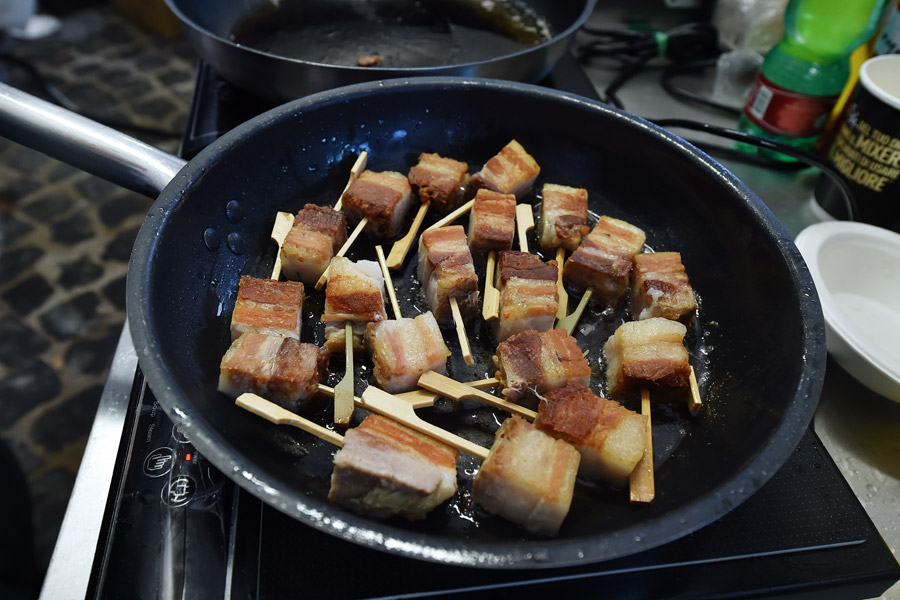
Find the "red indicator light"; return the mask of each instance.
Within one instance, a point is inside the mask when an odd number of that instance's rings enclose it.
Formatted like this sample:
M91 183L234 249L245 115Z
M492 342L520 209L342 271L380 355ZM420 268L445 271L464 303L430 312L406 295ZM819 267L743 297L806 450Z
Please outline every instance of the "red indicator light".
M185 460L188 462L190 462L192 457L192 454L191 453L187 453L185 456Z

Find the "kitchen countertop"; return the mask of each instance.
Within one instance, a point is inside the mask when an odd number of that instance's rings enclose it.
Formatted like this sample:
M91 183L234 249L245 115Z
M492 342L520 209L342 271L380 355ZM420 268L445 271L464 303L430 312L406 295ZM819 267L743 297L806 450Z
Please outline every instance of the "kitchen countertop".
M829 357L822 396L814 420L814 429L895 556L900 556L900 405L872 392L854 379ZM794 170L770 170L728 157L712 155L747 185L769 208L791 236L795 238L804 228L826 218L814 202L811 194L820 175L816 169ZM734 128L737 122L733 117L670 95L660 85L660 69L651 67L625 84L617 94L627 111L650 120L668 118L690 119ZM634 17L635 6L640 11L643 4L639 2L626 8L599 8L588 23L596 26L624 28L626 18ZM594 59L585 70L600 95L616 73L617 64ZM679 84L709 95L715 70L710 68L706 73L680 77ZM685 18L675 10L661 16L657 8L653 12L662 21L655 26L666 29L672 24L665 22ZM680 136L727 147L730 142L676 130ZM900 600L900 581L881 596L885 600ZM582 43L590 38L579 37L576 43Z

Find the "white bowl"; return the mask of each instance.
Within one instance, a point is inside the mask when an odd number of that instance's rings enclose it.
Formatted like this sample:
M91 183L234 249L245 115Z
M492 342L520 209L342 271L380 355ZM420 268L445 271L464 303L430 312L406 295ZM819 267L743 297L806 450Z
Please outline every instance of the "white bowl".
M900 234L862 223L836 221L816 224L804 229L795 241L810 270L820 298L826 325L826 341L828 350L842 367L868 388L892 400L900 402Z

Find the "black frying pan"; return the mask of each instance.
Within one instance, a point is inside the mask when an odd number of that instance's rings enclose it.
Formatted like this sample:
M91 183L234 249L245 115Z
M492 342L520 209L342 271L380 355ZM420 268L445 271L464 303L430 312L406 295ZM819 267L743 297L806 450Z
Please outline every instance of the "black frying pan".
M427 75L477 76L528 82L540 81L567 50L576 31L589 17L597 0L498 0L487 3L477 0L237 0L166 0L199 56L231 82L258 95L281 102L344 85L387 78ZM377 54L383 59L372 66L358 66L358 56ZM543 38L531 38L531 28L547 34Z
M825 357L823 321L812 282L795 245L761 202L721 166L677 137L642 120L593 101L525 84L452 78L419 78L364 84L327 92L278 107L231 131L184 166L159 195L136 241L126 288L128 317L140 364L152 390L175 423L221 471L270 504L308 524L349 541L417 558L473 566L524 568L569 565L621 557L676 539L722 516L759 489L789 456L811 421L821 387ZM296 211L306 202L333 203L358 152L368 150L370 169L406 171L424 150L468 160L474 170L514 136L543 166L538 180L587 187L592 213L624 218L646 230L651 248L680 251L700 300L699 318L687 337L705 400L703 412L693 418L680 406L656 406L653 413L657 498L651 506L629 506L627 491L581 481L558 538L536 539L516 526L472 507L466 498L477 463L465 455L460 471L461 494L419 523L361 518L326 501L333 448L297 430L280 428L244 412L216 391L219 360L229 343L228 322L241 274L267 276L276 252L268 237L276 210ZM130 159L134 167L106 169L85 163L84 156L97 156L96 145L110 148L108 153L133 155L130 143L91 142L91 152L58 141L69 129L45 124L60 112L40 103L43 113L33 117L35 101L8 90L0 94L0 133L83 166L145 190L155 185L133 171L154 171L158 182L178 160L156 152L151 159ZM422 412L424 417L487 445L502 416L476 404L447 404ZM594 368L593 388L602 392L601 346L624 314L594 308L583 318L577 338ZM493 347L480 320L469 324L478 363L470 369L461 362L452 328L445 336L454 354L448 369L460 381L488 376ZM426 307L414 275L415 252L395 280L406 314ZM321 294L310 291L304 313L306 339L322 341ZM358 242L350 254L354 259L370 257L372 244ZM359 394L370 376L363 360L356 377ZM144 167L162 161L162 169Z

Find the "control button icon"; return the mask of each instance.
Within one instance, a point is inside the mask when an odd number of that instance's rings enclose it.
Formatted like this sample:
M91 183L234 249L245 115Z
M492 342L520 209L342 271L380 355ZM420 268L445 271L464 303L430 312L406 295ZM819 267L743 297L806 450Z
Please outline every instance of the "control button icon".
M176 442L181 443L189 443L190 441L188 437L177 428L177 426L173 425L172 432L172 436Z
M160 477L168 473L171 469L174 463L176 455L172 448L162 447L154 450L146 457L143 466L143 471L146 476L154 478Z
M196 491L196 483L189 475L179 475L171 480L162 490L162 499L163 503L171 507L177 507L186 505L194 495Z

